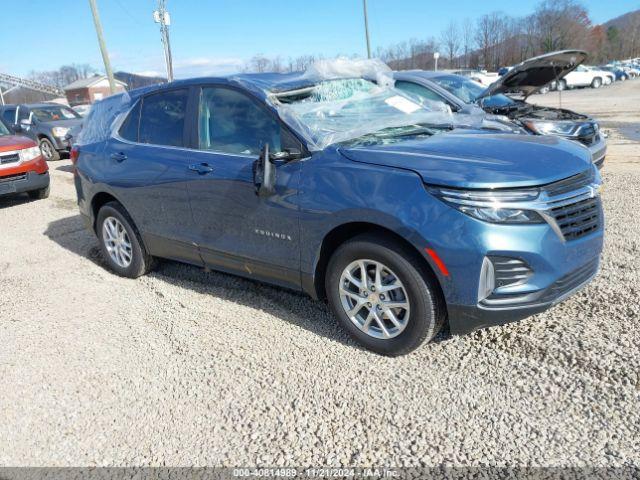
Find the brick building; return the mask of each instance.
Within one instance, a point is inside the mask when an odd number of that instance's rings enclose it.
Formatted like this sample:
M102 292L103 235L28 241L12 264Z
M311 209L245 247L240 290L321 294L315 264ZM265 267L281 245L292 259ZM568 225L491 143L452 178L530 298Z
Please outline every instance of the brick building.
M91 104L95 101L106 97L110 95L110 90L107 76L95 76L90 78L80 79L71 83L64 88L67 100L70 106L85 104ZM127 84L115 79L116 88L116 92L120 92L125 91Z

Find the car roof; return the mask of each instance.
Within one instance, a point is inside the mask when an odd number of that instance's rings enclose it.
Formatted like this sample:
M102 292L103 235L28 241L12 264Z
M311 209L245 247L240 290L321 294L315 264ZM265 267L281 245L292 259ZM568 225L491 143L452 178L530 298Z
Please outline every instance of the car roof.
M139 88L128 92L132 99L153 92L183 87L189 87L193 85L206 84L227 85L240 87L251 91L263 99L270 92L275 93L310 86L316 83L306 78L302 72L296 72L292 73L249 73L232 75L224 77L200 77L178 80L168 83L158 84Z
M394 71L394 78L398 79L403 78L417 77L420 78L429 79L436 78L444 76L457 76L457 74L451 72L441 71L410 70L404 71Z

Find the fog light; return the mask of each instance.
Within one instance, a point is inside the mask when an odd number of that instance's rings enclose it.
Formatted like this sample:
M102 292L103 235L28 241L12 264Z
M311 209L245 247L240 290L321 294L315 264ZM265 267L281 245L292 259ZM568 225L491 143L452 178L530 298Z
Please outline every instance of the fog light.
M482 266L480 274L478 293L478 302L482 301L490 295L493 291L495 287L495 276L494 267L491 261L486 257L483 260Z

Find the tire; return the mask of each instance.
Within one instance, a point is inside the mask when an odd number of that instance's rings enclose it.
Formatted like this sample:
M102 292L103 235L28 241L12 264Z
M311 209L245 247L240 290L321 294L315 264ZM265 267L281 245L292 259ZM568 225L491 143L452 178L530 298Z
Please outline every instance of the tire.
M56 161L60 159L60 155L51 141L47 138L42 138L39 143L41 152L47 161Z
M432 340L442 327L445 316L444 302L440 297L437 281L430 271L419 269L420 259L397 243L383 236L366 234L359 236L341 245L333 254L328 264L325 285L329 306L339 322L359 344L376 353L389 356L399 356L409 353L424 343ZM351 283L345 273L354 266L356 272L362 272L361 261L365 266L369 285L375 278L375 268L380 265L382 282L374 282L381 286L377 297L373 289L364 296L355 283ZM385 308L383 304L390 301L409 308ZM375 309L375 317L371 320L366 332L363 325ZM350 276L362 286L362 273ZM347 308L354 308L352 318L347 313ZM392 323L389 314L390 309L396 322ZM391 284L397 285L394 290L388 290ZM359 291L361 296L353 295L353 291ZM376 309L374 304L381 305L381 310ZM348 295L343 294L343 290L350 290ZM380 320L385 327L380 328ZM363 302L359 310L355 309ZM402 323L402 328L398 327L398 323Z
M119 202L109 202L99 209L96 222L96 234L100 243L102 254L110 269L118 275L129 278L136 278L149 272L154 266L155 262L153 257L147 252L140 235L131 218ZM105 224L108 220L111 225L120 225L126 234L120 238L129 242L128 255L129 262L127 264L127 255L123 253L119 255L110 253L107 239L108 233L105 234L105 229L109 232L109 227ZM119 264L119 260L125 260Z
M550 89L549 87L542 87L544 88L540 89L538 93L543 95L549 93Z
M561 80L558 81L556 89L558 91L563 91L567 89L567 85L566 81L561 79Z
M597 77L593 79L591 85L592 88L597 89L601 87L602 85L602 80L598 77Z
M40 200L48 198L50 193L50 188L48 185L47 187L36 190L34 190L27 192L30 198L34 200Z

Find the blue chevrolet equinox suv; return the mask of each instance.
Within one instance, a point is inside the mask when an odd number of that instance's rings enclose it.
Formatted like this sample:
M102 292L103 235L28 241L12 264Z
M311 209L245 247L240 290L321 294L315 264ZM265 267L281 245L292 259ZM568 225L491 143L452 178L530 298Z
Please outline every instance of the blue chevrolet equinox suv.
M449 111L425 107L392 86L357 78L333 78L303 74L244 74L226 78L189 79L112 96L96 104L72 153L79 209L98 239L107 265L118 275L134 278L149 272L156 258L166 258L230 273L309 293L315 299L325 299L342 326L362 345L383 355L406 354L447 328L453 335L521 319L549 308L588 283L597 274L603 241L603 217L599 194L600 177L587 148L559 137L518 135L471 127L458 127Z

